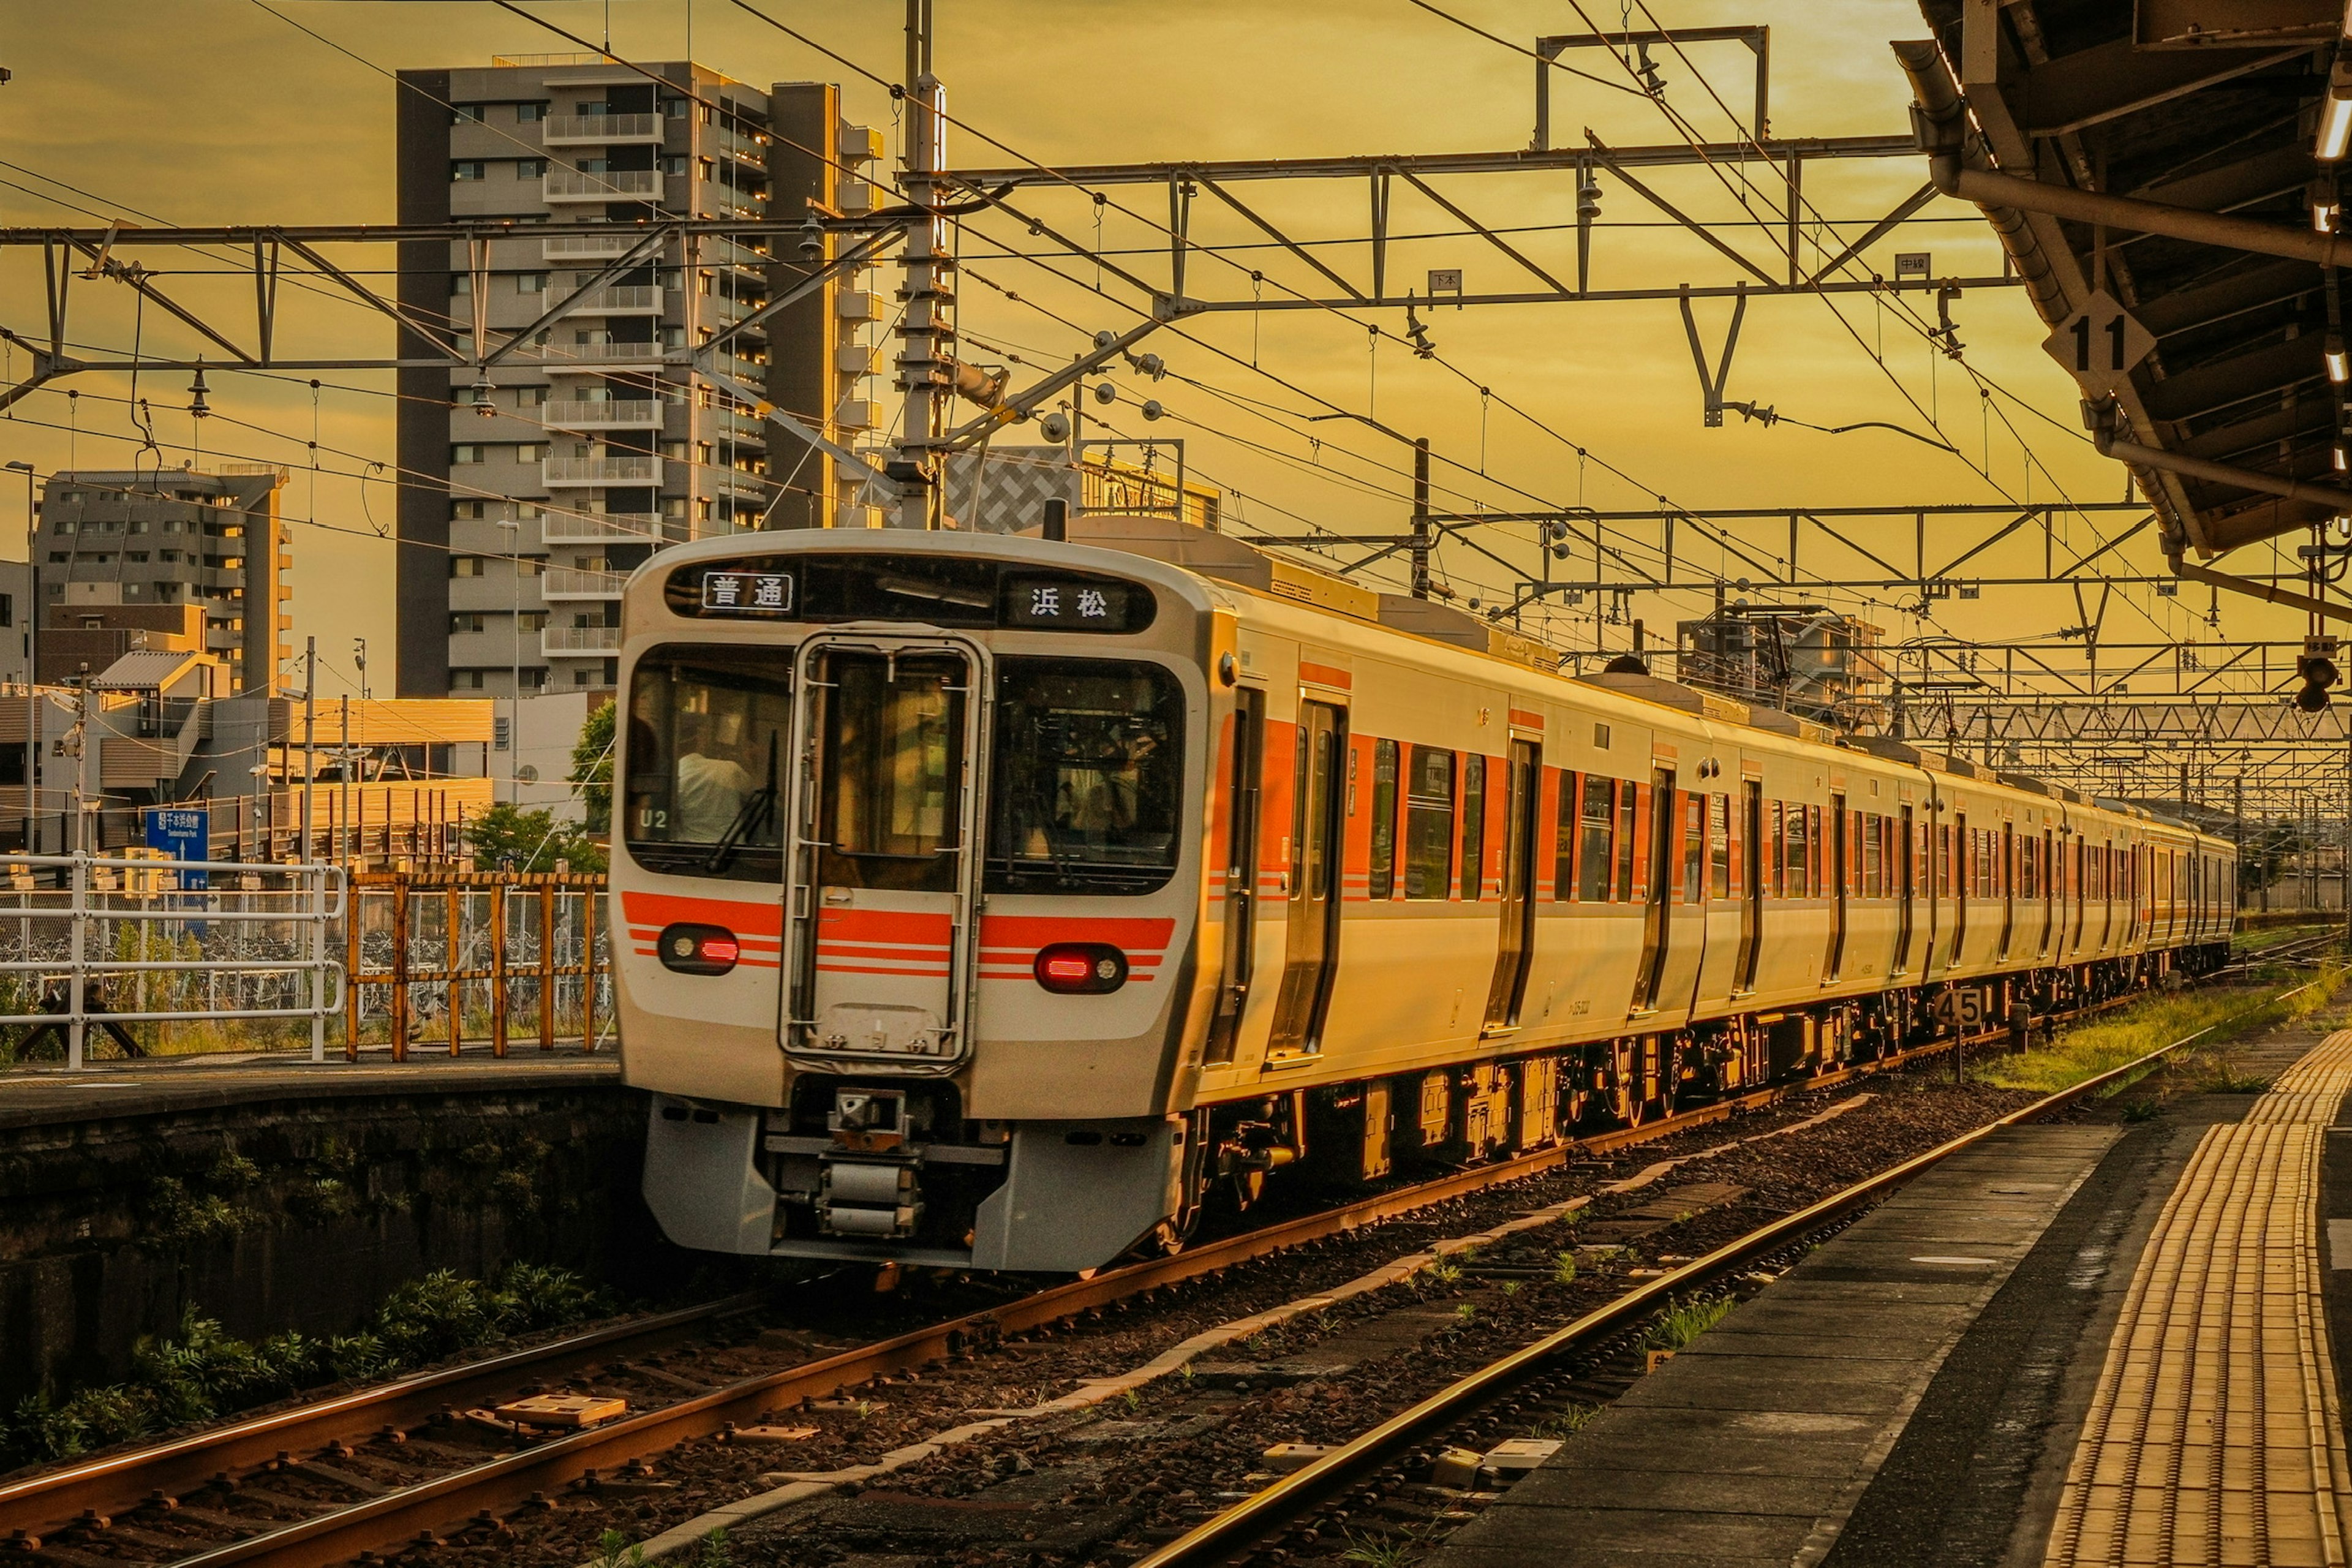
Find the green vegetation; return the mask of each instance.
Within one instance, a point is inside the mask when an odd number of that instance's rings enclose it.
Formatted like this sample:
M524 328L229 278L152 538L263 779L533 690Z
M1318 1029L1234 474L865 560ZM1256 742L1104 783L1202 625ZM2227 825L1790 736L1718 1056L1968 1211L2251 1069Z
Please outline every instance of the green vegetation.
M2262 952L2288 942L2309 936L2321 929L2323 922L2315 921L2306 923L2282 925L2261 930L2239 931L2231 939L2232 952L2242 956ZM2325 923L2332 929L2333 921Z
M1385 1531L1360 1536L1351 1531L1346 1533L1347 1548L1341 1554L1340 1561L1365 1568L1405 1568L1423 1550L1441 1525L1409 1528L1395 1533Z
M559 860L575 873L602 873L607 869L604 850L580 825L558 819L551 809L523 810L509 803L497 803L467 824L465 839L474 853L477 869L489 870L504 868L532 872L555 871Z
M1643 1343L1648 1349L1680 1351L1727 1316L1738 1304L1735 1298L1720 1297L1708 1300L1679 1303L1666 1310L1644 1334Z
M1563 1439L1581 1430L1602 1412L1602 1406L1587 1404L1575 1404L1538 1422L1527 1430L1526 1436L1539 1439Z
M1578 1266L1574 1252L1563 1250L1556 1254L1554 1261L1554 1282L1564 1285L1573 1283L1578 1276Z
M609 834L616 716L616 705L608 700L589 714L573 748L568 781L579 786L588 834L599 836Z
M2271 995L2264 997L2246 988L2195 990L2150 996L2101 1018L2059 1034L2050 1047L2020 1056L1982 1057L1970 1064L1971 1079L1996 1087L2052 1093L2130 1062L2168 1044L2210 1029L2186 1055L2210 1059L2231 1039L2309 1016L2328 1003L2344 983L2347 971L2333 964L2320 971L2315 983L2293 997L2281 996L2290 986L2281 975L2270 978Z
M369 1324L353 1333L319 1341L290 1331L250 1343L228 1336L218 1322L190 1309L174 1337L141 1339L133 1352L131 1381L82 1391L60 1401L46 1394L25 1398L0 1424L0 1468L79 1454L289 1395L335 1379L379 1379L504 1336L576 1321L609 1310L602 1294L565 1269L518 1263L505 1270L495 1285L438 1271L401 1286L383 1303Z

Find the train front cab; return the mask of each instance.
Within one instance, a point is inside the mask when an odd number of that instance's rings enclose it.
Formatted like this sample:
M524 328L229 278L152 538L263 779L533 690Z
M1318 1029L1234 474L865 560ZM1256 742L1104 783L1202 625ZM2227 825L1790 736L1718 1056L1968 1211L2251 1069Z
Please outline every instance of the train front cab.
M829 533L743 553L719 542L666 554L630 587L614 910L625 1079L654 1090L645 1193L671 1239L704 1250L1047 1270L1088 1268L1114 1257L1175 1214L1189 1151L1175 1103L1177 1046L1193 1013L1206 722L1204 599L1180 573L1021 540L889 539ZM761 592L794 608L760 616L742 610Z

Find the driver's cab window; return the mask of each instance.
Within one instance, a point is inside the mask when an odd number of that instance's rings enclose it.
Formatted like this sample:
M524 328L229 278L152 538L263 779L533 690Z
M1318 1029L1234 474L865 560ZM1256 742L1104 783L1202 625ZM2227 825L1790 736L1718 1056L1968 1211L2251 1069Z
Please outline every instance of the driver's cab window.
M790 649L689 647L657 649L638 663L632 679L624 755L623 834L635 858L650 871L772 880L781 876L781 830L776 802L790 737Z

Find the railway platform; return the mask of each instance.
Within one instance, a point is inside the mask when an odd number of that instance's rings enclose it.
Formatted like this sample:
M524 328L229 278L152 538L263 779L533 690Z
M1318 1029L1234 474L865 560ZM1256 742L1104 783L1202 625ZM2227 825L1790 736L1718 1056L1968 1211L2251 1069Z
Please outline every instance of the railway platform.
M501 1059L484 1052L456 1057L418 1050L396 1064L387 1051L364 1051L355 1063L336 1055L321 1064L285 1052L150 1058L93 1066L79 1070L18 1070L0 1077L0 1131L81 1123L93 1121L394 1094L443 1094L583 1088L619 1082L618 1052L583 1053L574 1047L551 1052L518 1051Z
M1827 1563L1828 1568L2073 1568L2076 1564L2341 1564L2352 1560L2352 1468L2347 1466L2336 1349L2352 1322L2339 1268L2352 1268L2352 1180L2341 1108L2352 1083L2352 1031L2276 1035L2245 1047L2239 1070L2271 1081L2264 1093L2185 1095L2153 1121L2095 1120L2013 1128L1941 1164L1822 1247L1640 1383L1423 1560L1427 1568L1696 1568Z

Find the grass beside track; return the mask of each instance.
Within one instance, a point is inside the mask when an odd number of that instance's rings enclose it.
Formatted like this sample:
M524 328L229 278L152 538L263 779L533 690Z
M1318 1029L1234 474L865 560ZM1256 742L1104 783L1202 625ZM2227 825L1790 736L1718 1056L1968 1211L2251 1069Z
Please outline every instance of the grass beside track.
M2258 953L2286 942L2310 936L2325 927L2336 926L2336 921L2315 920L2307 922L2236 932L2231 939L2232 952L2241 955Z
M2024 1055L1984 1058L1971 1065L1970 1078L1994 1087L2053 1093L2202 1030L2213 1029L2175 1062L2175 1070L2187 1069L2195 1080L2232 1078L2229 1043L2245 1035L2300 1020L2329 1004L2352 973L2334 960L2317 972L2315 984L2290 998L2283 994L2315 976L2297 971L2258 972L2250 984L2153 995L2082 1026L2060 1032L2048 1047L2039 1047Z

